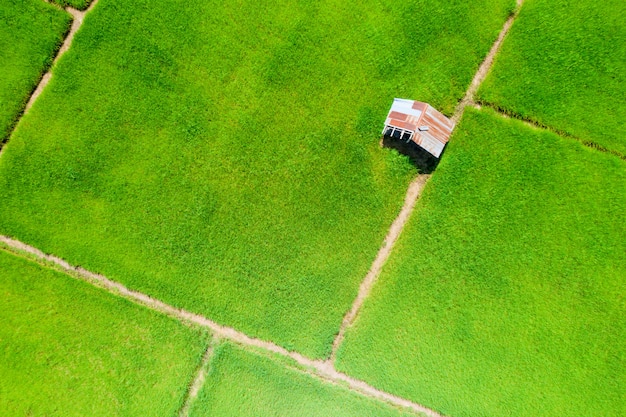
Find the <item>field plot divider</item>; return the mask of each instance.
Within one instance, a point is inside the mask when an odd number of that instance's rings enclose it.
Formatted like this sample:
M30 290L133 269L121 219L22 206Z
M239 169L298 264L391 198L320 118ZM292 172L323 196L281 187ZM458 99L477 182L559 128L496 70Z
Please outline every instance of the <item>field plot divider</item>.
M523 4L524 0L517 0L516 5L516 9L504 24L496 40L482 63L479 67L471 83L462 100L459 102L451 119L456 124L460 121L465 109L468 105L476 106L475 96L480 86L488 74L494 62L495 57L499 51L503 42L519 13Z
M239 345L257 348L283 356L291 359L306 369L300 372L315 375L330 382L342 384L351 390L365 396L432 417L442 417L442 415L424 406L375 388L362 381L353 378L335 370L329 361L314 360L270 342L251 337L230 327L223 326L205 317L167 304L159 300L142 293L129 289L125 286L102 275L91 272L79 266L73 266L66 261L56 256L47 254L36 248L24 243L6 236L0 235L0 248L47 266L61 271L77 279L84 281L118 296L183 322L197 325L208 329L212 332L215 339L226 339ZM207 361L211 359L208 353Z
M470 106L477 109L487 108L492 110L497 115L504 118L517 120L523 123L527 126L536 129L548 131L561 137L566 139L575 140L587 147L596 151L612 155L626 161L626 154L607 148L593 141L584 139L540 123L528 118L523 117L518 114L505 111L498 107L490 103L485 103L480 102L476 103L472 103Z
M189 417L190 408L193 402L196 398L205 381L207 375L213 358L217 341L216 339L212 338L209 343L203 355L195 375L190 385L182 406L178 415L180 417Z
M334 367L337 352L345 336L345 332L355 320L361 307L368 296L377 279L384 264L390 255L395 242L400 235L430 175L419 175L408 187L405 202L398 216L393 222L380 250L369 271L360 286L358 294L351 308L344 317L338 333L333 342L329 365ZM517 0L515 10L504 24L499 34L472 80L463 98L458 104L451 119L456 125L460 120L467 106L477 106L475 95L487 75L504 40L520 11L524 0Z
M62 9L72 15L73 19L70 29L63 42L56 54L50 67L41 79L29 99L20 118L16 121L14 129L19 124L19 120L23 115L27 113L48 84L52 76L52 70L60 58L70 47L76 33L82 25L85 15L92 10L94 6L98 3L98 0L93 0L87 9L82 11L69 7ZM0 157L1 157L7 143L10 139L11 134L9 134L7 141L3 144L0 143ZM61 7L53 3L46 1L48 3L61 9Z
M405 197L405 201L397 217L393 222L371 267L363 281L361 282L357 296L347 314L345 315L338 333L333 342L331 356L329 362L334 365L337 351L343 340L345 335L345 331L352 325L378 277L382 268L389 257L393 248L405 225L410 217L416 203L430 175L423 174L414 179L410 184Z

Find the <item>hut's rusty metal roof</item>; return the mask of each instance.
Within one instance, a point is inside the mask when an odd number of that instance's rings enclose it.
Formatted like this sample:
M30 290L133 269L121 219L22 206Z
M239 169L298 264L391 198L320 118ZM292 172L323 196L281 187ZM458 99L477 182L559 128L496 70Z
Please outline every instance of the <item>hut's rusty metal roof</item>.
M385 123L386 129L389 127L403 130L411 133L411 140L424 149L435 156L439 157L448 141L455 124L442 114L426 103L410 100L395 98Z

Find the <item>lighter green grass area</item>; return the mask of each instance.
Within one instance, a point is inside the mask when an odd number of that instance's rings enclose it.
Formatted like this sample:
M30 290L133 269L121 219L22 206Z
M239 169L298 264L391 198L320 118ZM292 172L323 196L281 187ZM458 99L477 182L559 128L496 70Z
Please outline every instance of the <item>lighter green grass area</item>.
M6 139L26 105L31 94L45 71L52 63L55 52L62 43L64 35L69 28L71 20L70 15L40 0L3 0L0 7L0 145Z
M583 145L493 114L468 109L439 167L428 184L411 219L354 327L348 332L338 356L338 368L376 386L434 408L449 416L623 416L626 410L626 291L624 287L626 252L626 163L618 158L588 148Z
M479 91L480 100L497 106L508 112L553 128L626 155L626 55L626 3L622 0L610 0L599 2L588 0L571 1L563 0L527 0L499 53L492 71Z
M231 417L298 417L302 416L313 417L408 417L416 415L353 392L346 388L325 382L294 368L289 368L281 361L254 354L229 344L223 344L217 348L209 370L205 384L191 408L190 417L214 416Z
M194 4L176 0L125 2L102 0L84 23L41 98L20 125L0 162L1 231L163 300L316 358L326 356L342 319L402 203L406 187L415 171L405 158L379 147L381 125L394 95L425 100L450 113L508 14L509 0L407 2L339 0L312 2L281 0L270 4L248 1L225 4L217 0Z
M206 335L197 330L190 329L169 318L162 316L60 273L0 250L0 416L176 416L206 344Z

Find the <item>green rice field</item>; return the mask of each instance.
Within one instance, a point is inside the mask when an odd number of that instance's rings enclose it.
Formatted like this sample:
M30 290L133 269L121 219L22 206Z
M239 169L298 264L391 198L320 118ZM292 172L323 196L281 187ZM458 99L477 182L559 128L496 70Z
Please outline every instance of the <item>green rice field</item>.
M422 99L450 114L510 12L514 2L507 0L405 2L337 1L304 2L284 0L267 5L247 0L228 5L213 0L198 4L175 0L124 2L101 0L86 18L68 53L61 58L49 85L28 114L23 117L0 160L0 231L176 306L182 307L315 358L328 357L333 337L401 204L415 169L403 156L379 147L381 123L394 96ZM394 25L408 15L412 24Z
M271 417L307 416L312 417L342 417L346 416L363 417L407 417L416 415L358 395L342 387L330 384L297 370L289 368L279 361L248 352L231 344L226 343L219 346L214 354L204 386L190 412L191 417L219 416L224 417L254 417L258 416Z
M480 100L502 109L507 112L542 124L626 156L626 57L626 2L619 0L597 2L589 0L578 1L556 0L526 0L520 14L496 59L495 66L479 92Z
M486 111L467 110L445 156L423 194L387 265L353 328L349 330L337 357L339 369L395 394L417 401L451 416L624 416L626 401L626 305L624 288L626 247L626 163L619 158Z
M0 65L0 148L27 104L30 95L35 89L40 79L52 63L56 51L61 45L64 35L69 29L71 18L69 14L39 0L4 0L0 6Z
M93 0L5 0L0 7L0 416L213 417L425 417L412 409L437 417L622 417L626 411L626 1L550 0L495 0L292 0L260 1L99 0L84 14ZM416 151L417 145L380 137L393 98L423 101L458 122L439 164ZM25 106L48 69L51 79L26 113ZM51 65L73 22L77 31L68 49ZM485 58L504 27L510 29L493 60ZM436 135L442 128L423 119L415 125Z
M0 249L0 376L0 414L4 416L174 416L180 407L207 343L207 336L202 332L184 326L171 319L132 304L70 277L4 251Z

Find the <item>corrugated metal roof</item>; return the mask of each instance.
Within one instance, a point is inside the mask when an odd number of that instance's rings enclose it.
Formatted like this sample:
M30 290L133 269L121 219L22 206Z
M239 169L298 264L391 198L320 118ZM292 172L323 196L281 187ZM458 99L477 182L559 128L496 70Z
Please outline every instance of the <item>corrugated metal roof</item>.
M410 134L410 139L418 145L436 157L440 156L449 138L454 127L454 123L427 103L411 100L395 98L386 120L384 132L387 132L389 128L396 129Z

